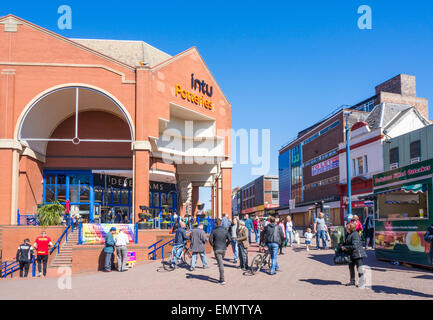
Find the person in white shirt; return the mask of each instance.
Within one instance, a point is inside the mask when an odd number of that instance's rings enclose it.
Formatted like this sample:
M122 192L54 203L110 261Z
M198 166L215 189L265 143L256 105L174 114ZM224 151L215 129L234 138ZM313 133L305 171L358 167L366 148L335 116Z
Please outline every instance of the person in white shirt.
M304 234L305 238L305 242L307 250L308 252L309 250L309 246L310 248L311 241L314 235L311 232L311 228L307 228L307 232Z
M288 242L290 248L293 244L293 223L290 216L287 216L286 221L285 227L286 231L286 247Z
M119 231L119 233L115 239L115 243L117 256L118 270L120 272L124 272L129 270L126 268L127 256L127 245L129 242L129 238L125 229Z

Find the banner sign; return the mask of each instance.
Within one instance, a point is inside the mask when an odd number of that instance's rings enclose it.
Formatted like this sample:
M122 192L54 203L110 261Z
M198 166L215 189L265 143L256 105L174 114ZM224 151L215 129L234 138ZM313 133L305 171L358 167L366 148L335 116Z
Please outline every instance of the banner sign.
M312 176L315 176L320 174L331 170L339 167L339 156L337 156L330 159L326 160L322 162L312 166Z
M95 224L87 223L82 225L82 244L104 244L106 235L112 227L116 227L116 232L113 236L114 240L118 234L121 230L126 230L130 243L134 242L135 226L134 224Z
M424 176L429 175L433 173L433 160L427 160L422 162L421 162L396 169L379 174L373 176L374 187L380 186L399 181L402 181L410 179Z
M136 251L128 251L127 254L127 262L136 262Z

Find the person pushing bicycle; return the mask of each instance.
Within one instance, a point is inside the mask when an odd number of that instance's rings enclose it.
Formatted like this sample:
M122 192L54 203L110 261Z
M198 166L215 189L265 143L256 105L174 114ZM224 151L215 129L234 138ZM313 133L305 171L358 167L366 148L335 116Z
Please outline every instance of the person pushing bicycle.
M185 227L186 225L184 221L180 221L180 225L178 229L176 230L173 247L173 260L171 261L173 268L177 268L177 261L181 256L186 242L191 239L186 235Z

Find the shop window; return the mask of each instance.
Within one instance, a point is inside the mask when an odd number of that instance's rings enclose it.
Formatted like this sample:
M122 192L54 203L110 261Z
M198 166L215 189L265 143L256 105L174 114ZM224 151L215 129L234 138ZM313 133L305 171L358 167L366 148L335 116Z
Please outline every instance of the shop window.
M104 205L106 205L110 203L111 203L111 188L106 188L105 190L104 188L103 195Z
M172 208L173 206L173 193L169 193L167 197L167 204L169 208Z
M80 186L80 201L81 203L85 202L89 202L90 201L89 196L89 187L88 185Z
M428 219L428 209L427 205L428 197L427 185L414 185L416 186L405 187L409 189L404 189L384 194L378 195L378 209L379 219L407 220L408 219ZM417 190L413 189L417 188Z
M120 190L118 189L113 189L113 204L120 204Z
M153 199L152 200L153 197L153 193L151 192L149 192L149 207L153 207L153 205L152 201Z
M122 189L121 192L121 204L124 205L128 205L129 203L129 190L127 189Z
M159 202L159 194L158 192L154 192L153 195L153 207L160 207Z
M55 185L46 185L45 188L45 202L48 203L54 203L55 201Z
M273 191L272 194L272 199L278 199L279 195L278 196L278 192Z
M165 193L161 193L161 206L166 206L167 204L167 194Z
M104 202L103 201L103 191L102 187L96 187L95 186L94 191L95 202L100 203Z
M65 202L66 200L66 185L57 185L56 191L57 195L57 201L61 202ZM71 201L72 203L72 200Z

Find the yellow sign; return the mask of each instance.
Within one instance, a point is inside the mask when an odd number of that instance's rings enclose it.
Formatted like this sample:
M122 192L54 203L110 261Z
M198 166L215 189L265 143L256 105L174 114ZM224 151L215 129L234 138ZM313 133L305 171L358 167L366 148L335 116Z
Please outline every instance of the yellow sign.
M208 100L203 96L200 96L192 92L185 90L178 84L176 84L176 96L181 96L183 100L188 100L188 101L197 105L205 107L207 109L212 110L213 108L212 102Z

